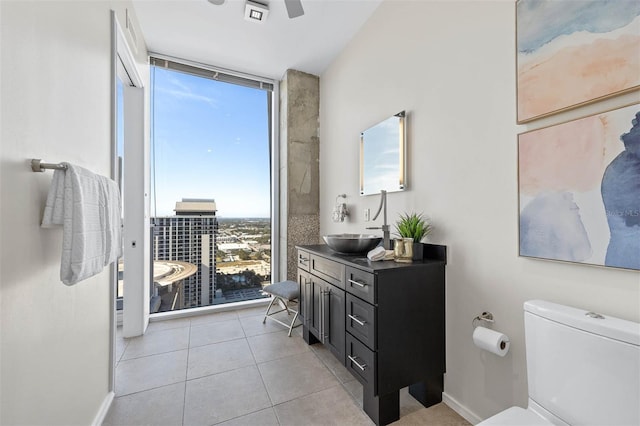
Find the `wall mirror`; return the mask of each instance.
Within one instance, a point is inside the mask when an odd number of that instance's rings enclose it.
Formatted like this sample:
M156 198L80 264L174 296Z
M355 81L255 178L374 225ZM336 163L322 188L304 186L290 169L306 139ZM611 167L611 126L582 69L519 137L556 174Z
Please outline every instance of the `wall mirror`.
M362 132L360 138L360 195L379 194L382 189L388 192L403 191L406 186L406 113L402 111Z

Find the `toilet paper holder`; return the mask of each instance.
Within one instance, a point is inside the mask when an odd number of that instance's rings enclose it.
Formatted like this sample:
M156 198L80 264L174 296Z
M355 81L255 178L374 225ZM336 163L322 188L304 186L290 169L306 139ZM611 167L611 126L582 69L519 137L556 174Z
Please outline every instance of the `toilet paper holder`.
M472 320L473 332L473 343L479 348L495 354L501 357L505 356L509 350L510 344L509 337L504 334L487 327L481 326L477 323L481 321L490 324L494 323L494 318L492 312L483 312Z
M489 323L495 323L494 318L492 313L490 312L482 312L481 314L475 317L472 321L472 326L474 329L478 326L477 322L479 321L483 321Z

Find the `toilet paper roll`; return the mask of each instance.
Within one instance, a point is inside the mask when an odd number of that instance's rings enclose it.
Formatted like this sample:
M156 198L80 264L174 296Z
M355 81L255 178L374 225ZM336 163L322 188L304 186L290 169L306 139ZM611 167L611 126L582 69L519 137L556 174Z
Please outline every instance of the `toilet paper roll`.
M479 348L503 357L507 354L510 345L509 338L504 334L479 326L475 328L473 335L473 340L475 345Z

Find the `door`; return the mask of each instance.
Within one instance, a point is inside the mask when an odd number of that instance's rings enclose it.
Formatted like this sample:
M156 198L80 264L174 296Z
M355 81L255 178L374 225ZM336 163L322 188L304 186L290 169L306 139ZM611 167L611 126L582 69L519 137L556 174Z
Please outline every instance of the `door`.
M309 274L305 272L298 269L299 298L298 302L299 316L300 321L306 326L307 322L309 307L308 307L310 296L311 279Z
M309 275L308 297L309 299L307 303L308 309L307 313L309 318L306 318L308 330L318 339L323 343L322 330L322 321L323 317L322 308L323 303L322 298L324 292L325 284L324 282L316 277Z
M124 158L128 155L124 152L134 146L144 150L144 96L143 83L125 36L113 10L111 14L112 46L112 142L112 178L118 182L122 194L123 212L123 224L127 224L126 208L131 208L138 204L146 204L146 194L131 202L125 199L127 193L133 193L128 184L132 178L125 169ZM116 338L117 323L123 322L123 336L128 337L142 334L148 318L143 306L136 306L136 298L144 288L144 279L135 276L135 259L128 258L129 252L125 246L122 257L112 268L113 283L111 297L112 312L111 333L110 391L115 390ZM123 227L123 240L127 238L127 228ZM144 221L144 212L136 220L140 222ZM145 164L138 165L138 170L145 170ZM140 246L145 246L145 241L137 240ZM125 259L128 263L125 267Z
M322 343L343 363L345 358L345 291L314 276L308 274L307 297L307 317L305 317L306 324L310 332Z
M325 300L324 306L325 310L325 322L326 330L324 331L325 339L324 343L338 359L344 365L345 359L345 291L332 285L327 283L325 286L324 296Z
M147 146L144 140L144 92L142 88L125 85L123 89L124 119L124 136L123 185L122 189L123 205L123 331L124 337L132 337L144 334L149 320L150 283L149 244L150 234L148 208L148 177Z

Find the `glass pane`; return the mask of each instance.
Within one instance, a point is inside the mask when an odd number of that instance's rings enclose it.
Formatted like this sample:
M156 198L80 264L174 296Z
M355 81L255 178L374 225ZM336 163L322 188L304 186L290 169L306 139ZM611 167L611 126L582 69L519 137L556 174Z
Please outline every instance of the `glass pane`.
M154 292L161 300L158 312L241 301L265 297L261 289L271 281L271 194L269 120L269 93L263 90L213 80L152 66L152 222L154 226L152 249L154 264Z

